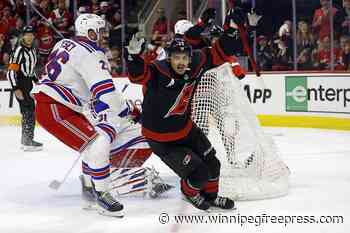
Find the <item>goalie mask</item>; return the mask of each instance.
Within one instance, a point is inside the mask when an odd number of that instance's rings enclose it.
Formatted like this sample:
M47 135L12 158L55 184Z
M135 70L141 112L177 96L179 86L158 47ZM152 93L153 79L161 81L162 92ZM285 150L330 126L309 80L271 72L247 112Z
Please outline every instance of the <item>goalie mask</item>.
M99 41L102 37L103 33L105 33L106 27L106 22L100 16L93 14L89 14L85 13L87 14L82 14L78 16L78 17L75 21L75 32L76 36L79 36L87 38L91 41L95 42ZM89 37L88 32L91 30L96 33L97 37L96 40L93 39Z

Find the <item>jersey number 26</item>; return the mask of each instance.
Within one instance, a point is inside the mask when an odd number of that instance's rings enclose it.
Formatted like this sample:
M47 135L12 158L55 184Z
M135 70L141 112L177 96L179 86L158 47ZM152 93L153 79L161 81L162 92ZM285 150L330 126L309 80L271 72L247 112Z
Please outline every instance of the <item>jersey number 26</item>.
M69 59L69 53L65 51L62 51L58 53L58 50L54 50L50 55L46 66L46 72L51 81L55 81L61 72L62 70L60 62L63 64L65 64Z

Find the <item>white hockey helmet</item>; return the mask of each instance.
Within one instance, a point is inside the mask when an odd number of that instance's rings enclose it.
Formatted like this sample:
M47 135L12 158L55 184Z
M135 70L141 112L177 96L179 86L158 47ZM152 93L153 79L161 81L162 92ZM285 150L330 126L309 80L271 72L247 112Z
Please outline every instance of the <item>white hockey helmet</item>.
M97 40L93 42L95 42L99 40L101 36L101 31L106 28L106 23L104 19L99 16L95 14L85 13L79 15L77 19L75 21L75 32L76 36L80 36L85 37L91 40L88 36L88 32L89 30L93 30L97 35Z
M187 30L193 26L192 22L191 22L188 20L180 20L178 21L177 21L174 27L175 33L176 34L184 35Z

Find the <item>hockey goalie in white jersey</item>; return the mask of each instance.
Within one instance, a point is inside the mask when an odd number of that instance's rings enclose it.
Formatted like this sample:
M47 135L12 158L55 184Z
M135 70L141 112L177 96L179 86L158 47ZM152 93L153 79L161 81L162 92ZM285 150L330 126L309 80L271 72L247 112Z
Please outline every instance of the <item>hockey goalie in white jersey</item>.
M84 184L92 190L100 214L115 216L122 216L123 205L119 203L111 192L111 163L110 156L112 148L116 141L130 119L136 116L137 110L122 98L121 93L117 92L110 75L110 65L103 51L98 45L105 29L105 21L99 16L92 14L82 14L75 20L76 39L63 39L55 45L48 59L46 70L41 79L40 84L36 86L32 92L36 102L36 116L40 125L66 145L82 154L83 164ZM93 114L96 118L93 124L84 116L84 108L93 101Z

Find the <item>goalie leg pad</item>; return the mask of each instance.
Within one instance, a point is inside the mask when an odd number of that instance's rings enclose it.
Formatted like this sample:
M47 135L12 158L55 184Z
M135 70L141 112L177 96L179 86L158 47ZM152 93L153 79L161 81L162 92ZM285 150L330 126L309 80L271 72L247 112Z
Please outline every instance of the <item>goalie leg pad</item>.
M153 168L144 167L146 168L138 167L132 168L118 168L112 171L111 176L111 185L110 190L118 196L141 196L145 197L156 198L167 192L175 186L173 186L165 183L159 175L159 173Z
M152 150L147 148L147 149L142 148L140 149L127 149L114 153L111 150L111 159L110 157L111 162L111 166L116 168L123 167L129 167L127 168L136 167L141 167L145 162L151 155L152 154Z

